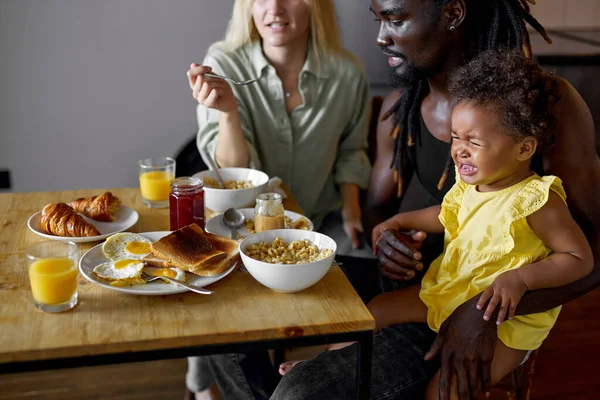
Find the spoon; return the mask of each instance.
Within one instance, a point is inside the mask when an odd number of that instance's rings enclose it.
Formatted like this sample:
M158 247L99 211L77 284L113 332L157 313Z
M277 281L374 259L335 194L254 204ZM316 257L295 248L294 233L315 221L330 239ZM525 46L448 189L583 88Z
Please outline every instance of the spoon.
M231 239L237 240L237 230L244 224L245 220L245 216L238 210L234 208L229 208L224 212L222 220L225 225L231 229Z
M215 162L209 153L204 149L202 149L202 154L204 157L209 163L214 172L221 189L225 189L225 186L224 181L221 175L220 174L219 169Z

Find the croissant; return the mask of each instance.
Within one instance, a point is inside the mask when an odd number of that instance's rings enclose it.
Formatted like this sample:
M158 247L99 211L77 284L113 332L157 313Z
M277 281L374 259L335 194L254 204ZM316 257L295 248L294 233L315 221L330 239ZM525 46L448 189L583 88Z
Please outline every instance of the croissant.
M110 192L106 192L99 196L94 196L87 198L80 198L75 200L70 203L70 206L77 212L97 221L110 222L114 221L114 215L118 209L120 202L120 200Z
M49 234L58 236L81 237L97 236L101 234L96 227L84 220L82 216L78 214L68 205L64 203L47 204L42 211L41 226L44 231Z

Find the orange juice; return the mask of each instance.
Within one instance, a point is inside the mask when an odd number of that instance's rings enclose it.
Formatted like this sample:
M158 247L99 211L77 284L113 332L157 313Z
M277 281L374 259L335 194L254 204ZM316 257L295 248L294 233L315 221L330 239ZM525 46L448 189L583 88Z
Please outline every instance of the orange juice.
M144 198L151 201L168 201L171 188L170 187L170 182L174 179L174 175L172 173L165 171L153 171L144 173L139 176L141 192L143 197Z
M63 303L69 301L76 291L77 287L77 268L73 260L69 258L49 258L38 260L32 263L29 268L29 276L34 299L39 303L47 305L53 305Z

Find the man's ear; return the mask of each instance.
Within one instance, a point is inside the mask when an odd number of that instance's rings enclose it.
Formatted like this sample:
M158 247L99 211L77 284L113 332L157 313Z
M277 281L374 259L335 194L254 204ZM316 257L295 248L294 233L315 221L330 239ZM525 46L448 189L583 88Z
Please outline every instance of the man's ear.
M528 137L522 141L519 145L519 152L517 155L517 159L520 161L526 161L532 158L536 152L537 148L537 140L532 137Z
M447 26L446 29L450 30L454 30L460 26L463 22L466 16L466 5L464 0L451 0L444 8L444 14L446 21Z

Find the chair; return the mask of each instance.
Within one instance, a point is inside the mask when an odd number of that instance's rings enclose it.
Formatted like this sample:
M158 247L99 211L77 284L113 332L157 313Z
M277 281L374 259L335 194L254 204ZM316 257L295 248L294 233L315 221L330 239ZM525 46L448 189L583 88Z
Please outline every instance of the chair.
M197 172L209 169L202 159L198 150L196 142L196 134L194 134L182 148L178 152L175 156L176 164L176 177L185 176L191 176Z
M490 400L498 400L502 399L515 400L529 400L530 398L532 381L535 367L535 362L538 350L534 350L526 362L520 366L504 379L493 387Z

